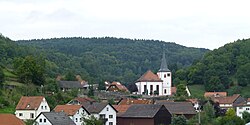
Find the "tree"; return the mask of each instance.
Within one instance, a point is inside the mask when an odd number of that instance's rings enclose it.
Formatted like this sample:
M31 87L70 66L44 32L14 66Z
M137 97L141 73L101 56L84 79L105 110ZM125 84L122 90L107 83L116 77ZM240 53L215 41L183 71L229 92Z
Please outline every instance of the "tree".
M249 123L250 121L250 113L246 111L245 110L242 114L242 117L245 121L245 123Z
M70 72L69 70L65 76L65 80L70 81L75 81L76 79L76 77L70 69Z
M84 120L83 125L103 125L103 121L100 119L98 119L92 115L91 116L87 118L85 117L83 117L83 122Z
M0 89L2 86L2 84L5 80L5 78L2 68L0 66Z
M217 118L217 123L215 124L222 125L243 125L245 124L244 119L243 121L240 117L236 116L236 114L233 108L232 110L231 108L226 112L226 116L220 117Z
M45 60L42 58L35 57L31 56L27 56L24 58L16 58L14 64L15 69L21 83L22 82L27 84L29 83L33 83L40 86L41 85L43 85L45 81Z
M240 66L238 70L237 71L238 84L241 86L245 86L250 83L250 76L249 78L250 74L250 71L248 70L250 67L250 63L247 63L247 64Z
M171 125L187 125L187 118L186 120L185 116L181 115L179 116L173 116L171 121Z
M179 84L178 86L177 84L176 98L176 100L181 101L183 101L187 98L188 94L187 93L185 84Z

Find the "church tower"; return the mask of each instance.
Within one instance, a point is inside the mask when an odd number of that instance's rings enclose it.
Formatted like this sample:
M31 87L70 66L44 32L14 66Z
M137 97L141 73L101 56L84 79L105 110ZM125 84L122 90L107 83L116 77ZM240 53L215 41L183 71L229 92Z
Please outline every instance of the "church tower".
M172 74L170 70L168 68L165 56L165 52L163 52L163 56L161 62L161 66L158 72L157 73L158 77L163 81L162 86L162 91L163 95L171 95L172 78Z

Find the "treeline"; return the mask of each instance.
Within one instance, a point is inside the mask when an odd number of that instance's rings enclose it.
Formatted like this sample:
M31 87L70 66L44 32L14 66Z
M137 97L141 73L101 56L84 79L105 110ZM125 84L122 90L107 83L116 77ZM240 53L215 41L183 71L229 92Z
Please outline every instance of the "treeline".
M225 90L233 87L242 86L247 86L250 82L250 39L245 39L241 40L238 40L232 43L227 44L222 47L219 48L209 52L205 54L203 58L199 61L196 62L191 66L185 69L181 69L176 72L176 77L175 81L182 82L180 81L185 82L189 84L204 84L206 90L209 91L225 91Z
M174 72L178 69L189 66L196 60L201 59L205 52L210 51L206 49L196 48L190 48L186 47L173 43L168 43L163 41L130 39L116 38L109 37L101 38L86 38L76 37L74 38L56 38L50 39L28 40L17 41L18 44L22 46L35 48L37 53L41 53L45 57L46 61L46 69L48 76L55 77L59 74L64 75L70 72L81 75L83 79L87 80L91 82L96 83L101 82L105 80L114 81L119 81L125 84L133 83L137 79L145 72L150 69L156 72L159 69L162 56L163 50L166 52L167 60L170 69Z

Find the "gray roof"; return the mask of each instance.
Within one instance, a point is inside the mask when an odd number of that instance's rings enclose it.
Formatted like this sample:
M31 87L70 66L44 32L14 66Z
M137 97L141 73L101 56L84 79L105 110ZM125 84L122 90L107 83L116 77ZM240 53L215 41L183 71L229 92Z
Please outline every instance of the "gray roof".
M120 116L121 117L127 117L142 118L153 118L156 114L161 108L166 108L162 105L148 104L134 104L136 105L131 105L125 113Z
M156 104L160 104L165 106L169 111L172 114L196 114L196 112L191 102L176 102L160 101L156 101Z
M170 72L170 70L168 68L165 56L165 52L163 52L163 58L162 56L161 66L159 70L159 72Z
M94 102L89 104L84 105L84 106L91 114L94 113L98 113L102 111L108 104L109 103L98 103Z
M99 113L108 105L110 105L117 113L117 111L112 105L108 103L103 103L94 102L87 104L83 105L87 110L90 114L95 113Z
M89 83L85 82L87 83L82 84L78 81L59 81L59 87L62 88L72 88L70 89L77 88L84 88L84 86L87 86L85 85Z
M37 118L42 114L47 118L52 125L77 125L63 112L42 112Z

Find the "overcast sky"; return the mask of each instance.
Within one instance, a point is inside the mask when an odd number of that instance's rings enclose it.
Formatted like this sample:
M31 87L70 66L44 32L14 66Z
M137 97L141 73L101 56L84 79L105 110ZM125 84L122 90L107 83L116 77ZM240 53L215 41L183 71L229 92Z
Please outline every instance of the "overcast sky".
M29 39L51 38L58 37L76 37L80 36L85 37L105 37L103 36L118 37L135 39L149 39L162 40L168 42L175 42L175 43L190 47L199 47L213 49L220 47L227 43L232 42L238 39L246 39L250 37L250 0L0 0L0 33L14 40Z

